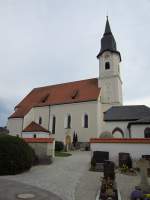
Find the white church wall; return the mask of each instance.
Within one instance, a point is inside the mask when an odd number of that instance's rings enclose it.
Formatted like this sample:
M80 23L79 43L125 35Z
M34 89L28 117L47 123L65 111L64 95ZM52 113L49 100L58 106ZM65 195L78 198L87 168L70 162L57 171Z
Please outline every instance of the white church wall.
M21 118L10 118L9 120L8 118L7 129L9 130L9 134L14 136L18 135L21 136L22 129L23 125L23 119Z
M33 107L24 117L23 125L23 129L25 129L33 120L34 122L34 114Z
M131 137L134 138L144 138L144 132L145 128L149 127L150 129L150 125L146 124L135 124L137 125L132 125L130 130L131 132Z
M50 119L51 120L54 115L56 118L56 129L55 134L54 136L56 140L64 141L65 140L66 132L69 130L64 128L65 123L64 125L65 116L69 114L71 115L71 128L70 130L72 138L73 136L74 130L78 135L78 140L82 142L86 142L89 141L89 138L98 136L97 135L97 102L95 101L89 101L91 102L86 102L69 104L57 105L51 106ZM82 119L84 114L88 114L88 128L84 128L82 125ZM50 132L52 129L52 123L50 123Z
M129 132L127 128L128 122L127 121L123 122L125 121L117 121L109 122L111 121L106 121L103 123L103 127L102 132L106 131L110 131L108 132L112 133L114 129L118 128L122 130L124 134L125 139L126 138L129 138Z
M25 138L34 138L34 135L36 135L36 138L49 138L50 137L48 132L22 132L22 137Z
M103 119L104 117L102 105L101 106L100 99L97 104L97 125L98 131L97 132L97 136L98 138L99 134L101 131L103 127Z
M23 129L27 127L32 121L37 122L35 123L39 124L39 120L40 116L42 118L42 122L41 126L48 130L49 126L49 106L44 106L42 107L35 107L33 108L25 115L24 120Z
M42 122L41 126L48 130L49 128L49 106L43 106L41 107L34 107L34 120L38 125L39 123L39 118L41 117L42 118Z

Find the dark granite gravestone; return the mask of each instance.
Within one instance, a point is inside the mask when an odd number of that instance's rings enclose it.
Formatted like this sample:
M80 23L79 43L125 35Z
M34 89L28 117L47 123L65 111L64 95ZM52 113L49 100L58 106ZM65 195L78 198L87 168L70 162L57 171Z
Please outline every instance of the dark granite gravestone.
M104 161L104 177L107 178L109 177L112 181L113 180L115 179L115 165L112 161L106 160L108 161Z
M119 155L119 167L123 167L123 165L125 165L129 167L127 168L132 168L132 160L129 153L120 152Z
M150 155L142 155L142 159L143 158L150 161Z
M95 159L96 163L104 163L104 161L109 159L109 152L101 151L94 151L93 154L93 158Z
M97 171L101 171L101 173L104 169L104 165L103 167L104 161L109 159L109 152L99 151L94 151L93 154L92 160L94 160L95 164L95 170Z

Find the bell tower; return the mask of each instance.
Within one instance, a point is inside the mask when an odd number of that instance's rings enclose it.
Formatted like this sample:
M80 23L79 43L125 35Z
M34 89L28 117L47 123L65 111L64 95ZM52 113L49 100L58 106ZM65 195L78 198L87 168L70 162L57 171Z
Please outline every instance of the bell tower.
M117 49L116 42L112 33L111 30L108 18L107 16L105 31L101 40L101 48L99 54L98 53L97 58L99 61L99 78L98 85L99 83L99 88L101 88L101 103L103 104L116 105L122 105L122 82L120 74L120 68L121 56L119 51L117 51Z

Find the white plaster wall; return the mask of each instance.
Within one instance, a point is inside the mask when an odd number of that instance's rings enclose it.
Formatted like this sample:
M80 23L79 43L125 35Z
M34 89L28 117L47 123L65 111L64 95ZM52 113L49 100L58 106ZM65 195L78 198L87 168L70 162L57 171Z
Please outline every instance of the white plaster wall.
M104 103L117 103L122 105L122 81L120 75L120 69L119 62L120 64L120 59L118 54L107 51L100 56L99 61L99 87L101 87L101 102ZM105 63L108 62L110 63L110 69L106 70L105 69Z
M119 75L120 77L120 68L119 70L120 66L119 67L120 60L119 55L115 53L113 53L109 51L105 51L100 57L99 62L99 72L100 78L103 77L109 77L113 75ZM110 68L109 70L105 70L105 63L108 62L110 63Z
M100 99L97 104L97 128L98 126L97 137L98 137L100 132L102 131L103 125L103 117L104 117L102 105L100 102Z
M42 123L41 126L48 130L49 128L49 106L46 106L42 107L35 107L34 110L34 120L38 125L39 121L39 117L43 118L42 119Z
M141 124L135 124L137 125L132 125L130 131L131 129L131 137L134 138L144 138L144 132L145 128L149 127L150 129L150 125L146 124L145 125Z
M128 123L126 120L125 122L123 121L110 122L104 121L103 123L103 127L102 132L105 131L109 131L111 134L113 130L117 127L121 129L122 129L123 133L124 133L124 137L127 138L129 138L129 132L127 128Z
M10 118L9 120L8 118L7 129L9 130L9 134L14 136L18 135L21 136L22 129L23 125L23 119L21 118Z
M40 158L44 158L46 156L50 156L54 157L54 147L53 143L29 143L29 144L34 150L36 155Z
M22 137L25 138L34 138L34 134L35 134L37 138L49 138L50 137L48 132L22 132Z
M150 144L146 144L132 143L92 143L91 146L91 150L93 154L93 151L105 151L109 152L109 156L110 160L114 161L117 165L118 163L118 156L119 152L131 153L130 154L132 158L132 159L136 160L140 158L141 158L142 155L146 154L150 155Z
M33 108L24 116L23 129L25 129L33 120L34 122L34 113Z
M92 101L90 102L85 102L79 103L67 104L61 105L51 106L50 120L52 120L52 117L55 116L56 118L56 132L54 136L56 140L64 141L65 139L66 133L68 129L65 129L64 126L64 120L66 115L69 114L71 115L71 130L70 128L71 136L73 136L73 131L77 132L78 136L78 140L82 142L87 142L92 137L96 137L97 135L98 130L97 121L97 103L96 101ZM88 128L83 128L82 125L82 120L83 116L85 113L88 114L89 125ZM52 128L52 122L50 122L50 132Z
M102 100L100 100L104 103L119 103L117 104L122 105L122 92L120 80L118 77L119 76L112 76L112 77L100 79L100 84L102 88Z
M54 159L55 155L55 141L54 139L53 143L48 143L47 148L47 155L51 155Z
M38 125L39 121L39 117L43 118L42 119L42 123L41 126L48 130L49 128L49 106L44 106L42 107L35 107L30 110L24 118L24 122L23 127L25 128L33 121L37 123Z

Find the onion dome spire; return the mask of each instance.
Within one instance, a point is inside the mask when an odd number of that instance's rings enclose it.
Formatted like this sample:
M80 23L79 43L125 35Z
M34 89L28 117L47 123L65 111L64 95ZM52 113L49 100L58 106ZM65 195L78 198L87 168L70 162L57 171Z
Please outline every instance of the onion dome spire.
M121 57L120 52L117 51L117 48L115 39L111 31L110 25L109 23L108 16L107 16L105 28L105 31L101 40L101 48L99 54L97 56L98 59L100 55L102 55L103 52L108 51L109 51L119 54L120 59L121 61Z

